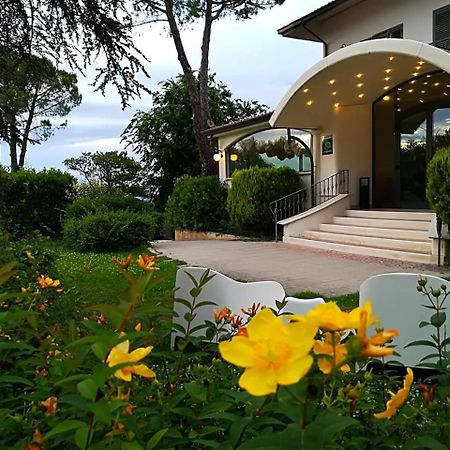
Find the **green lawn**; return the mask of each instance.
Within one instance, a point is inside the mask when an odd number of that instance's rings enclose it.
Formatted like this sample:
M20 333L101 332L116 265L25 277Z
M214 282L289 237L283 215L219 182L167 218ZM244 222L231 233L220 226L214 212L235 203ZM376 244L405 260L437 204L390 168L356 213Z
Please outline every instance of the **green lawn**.
M327 297L320 294L320 293L308 291L303 291L305 292L300 292L293 295L294 297L307 299L308 298L312 298L323 297L327 301L333 301L337 303L342 310L348 311L353 309L358 306L359 298L359 293L354 293L350 294L331 297Z

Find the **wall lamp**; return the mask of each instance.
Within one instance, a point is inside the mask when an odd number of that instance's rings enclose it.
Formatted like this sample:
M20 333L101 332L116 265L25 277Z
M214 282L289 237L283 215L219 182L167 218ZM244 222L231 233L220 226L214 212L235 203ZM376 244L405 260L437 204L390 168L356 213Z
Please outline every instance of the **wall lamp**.
M230 160L233 161L233 162L238 160L238 155L234 153L230 155Z
M214 161L218 162L223 158L223 154L222 152L217 152L219 153L215 153L213 156Z

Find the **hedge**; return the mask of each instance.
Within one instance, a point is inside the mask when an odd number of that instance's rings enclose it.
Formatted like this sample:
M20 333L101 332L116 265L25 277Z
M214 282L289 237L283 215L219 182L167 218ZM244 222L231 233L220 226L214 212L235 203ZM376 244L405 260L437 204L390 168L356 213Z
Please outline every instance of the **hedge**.
M302 188L302 181L300 175L294 170L286 167L276 168L263 168L253 167L253 168L237 171L233 174L231 187L228 194L227 207L230 218L231 228L237 233L252 236L271 235L273 228L273 215L269 206L271 202L277 199Z
M431 207L442 220L445 223L450 224L450 147L438 150L428 164L427 173L427 187L426 192L428 201Z

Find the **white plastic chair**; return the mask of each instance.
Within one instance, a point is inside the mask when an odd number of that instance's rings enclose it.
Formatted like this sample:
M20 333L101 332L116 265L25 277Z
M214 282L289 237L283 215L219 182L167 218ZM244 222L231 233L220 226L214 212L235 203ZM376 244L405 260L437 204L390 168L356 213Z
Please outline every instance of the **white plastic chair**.
M414 367L420 365L421 358L434 352L432 347L416 346L405 348L408 343L419 340L429 340L435 328L430 326L419 328L419 323L423 321L429 321L433 311L421 305L429 305L429 300L422 293L417 291L418 278L427 277L427 287L439 288L443 284L450 290L450 282L435 276L425 276L409 273L390 273L371 277L362 283L359 294L359 305L363 304L366 299L371 300L373 308L373 314L379 317L379 323L372 327L371 331L375 332L375 327L380 326L386 329L398 329L400 334L392 340L400 357L393 356L385 359L387 361L399 361L406 366ZM445 328L450 331L450 319L448 313ZM425 362L434 362L437 360L433 359Z
M261 303L261 306L276 308L276 301L282 301L285 297L285 291L281 284L275 281L243 282L236 281L216 271L210 269L209 273L214 276L210 281L206 283L197 299L197 303L207 301L216 303L216 305L206 305L199 308L195 311L196 316L191 324L191 328L204 324L205 320L213 321L212 311L228 307L234 314L242 315L241 308L247 309L251 307L253 303ZM192 267L188 266L179 268L176 277L176 290L175 297L180 298L192 303L193 298L190 292L194 286L192 281L187 274L189 273L198 282L207 269L202 267ZM299 314L304 314L319 303L325 302L322 298L302 300L292 297L287 297L288 303L284 311ZM174 301L174 314L173 322L186 328L187 322L184 316L188 310L185 305ZM172 335L171 344L173 349L176 336L181 336L180 332L176 331ZM201 335L206 331L202 328L191 335Z

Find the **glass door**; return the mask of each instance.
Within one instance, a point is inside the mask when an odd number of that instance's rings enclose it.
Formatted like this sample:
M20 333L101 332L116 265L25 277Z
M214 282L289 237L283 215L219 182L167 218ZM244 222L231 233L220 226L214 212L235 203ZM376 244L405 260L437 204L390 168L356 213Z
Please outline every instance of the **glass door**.
M426 112L421 112L405 118L400 122L400 145L399 158L397 167L399 172L399 204L400 208L417 209L427 208L426 193L426 168L428 160L427 149L427 116Z
M433 153L437 151L442 148L450 147L450 108L441 108L435 110L433 114Z

